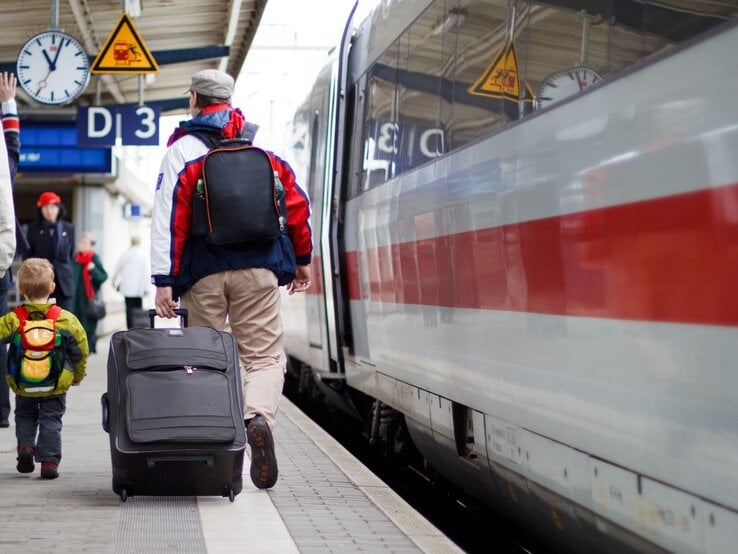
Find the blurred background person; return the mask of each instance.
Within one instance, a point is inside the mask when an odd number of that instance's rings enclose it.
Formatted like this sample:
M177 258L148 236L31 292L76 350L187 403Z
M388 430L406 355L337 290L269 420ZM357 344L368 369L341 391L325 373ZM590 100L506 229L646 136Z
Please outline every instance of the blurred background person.
M135 310L143 308L143 297L150 291L151 284L149 279L150 271L149 261L146 252L140 244L139 236L132 236L131 245L117 262L113 275L112 282L115 287L125 298L127 328L132 328L134 319L133 315Z
M96 353L96 332L98 320L89 315L89 302L98 295L100 287L107 279L108 275L99 257L94 251L94 240L90 232L85 232L80 237L77 251L74 256L74 262L73 267L75 287L71 311L76 315L86 332L88 340L90 353Z
M28 249L23 255L23 259L34 257L45 258L52 263L55 273L55 282L56 286L53 296L62 308L72 311L72 300L75 290L75 283L73 269L73 255L75 244L75 230L73 224L64 220L65 210L60 198L55 192L43 192L37 200L38 218L30 223L27 232Z

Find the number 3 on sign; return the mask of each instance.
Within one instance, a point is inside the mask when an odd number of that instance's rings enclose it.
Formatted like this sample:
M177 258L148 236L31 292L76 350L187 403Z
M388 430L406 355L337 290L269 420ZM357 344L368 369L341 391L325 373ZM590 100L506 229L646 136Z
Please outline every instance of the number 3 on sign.
M121 127L122 140L124 145L158 145L159 139L158 133L159 109L148 106L125 106L120 109L122 122Z
M146 139L150 138L158 132L156 112L151 107L145 106L141 106L136 109L136 115L140 117L140 122L141 128L134 131L136 136L141 139Z

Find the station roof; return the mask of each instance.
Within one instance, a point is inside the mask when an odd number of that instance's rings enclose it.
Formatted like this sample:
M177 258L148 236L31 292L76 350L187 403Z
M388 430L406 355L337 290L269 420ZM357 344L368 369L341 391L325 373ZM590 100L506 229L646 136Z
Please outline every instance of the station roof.
M218 68L238 77L262 16L267 0L58 0L58 28L77 38L86 48L91 63L103 47L126 8L136 31L156 61L161 71L144 77L143 99L147 105L159 104L163 112L186 109L188 98L181 93L189 85L191 74L203 69ZM15 71L16 60L20 48L30 37L51 28L53 2L49 0L16 0L2 2L0 13L2 28L0 35L0 71ZM83 94L71 106L93 105L99 88L99 104L139 103L139 74L98 74L92 76ZM18 87L17 99L22 113L47 108L33 101Z

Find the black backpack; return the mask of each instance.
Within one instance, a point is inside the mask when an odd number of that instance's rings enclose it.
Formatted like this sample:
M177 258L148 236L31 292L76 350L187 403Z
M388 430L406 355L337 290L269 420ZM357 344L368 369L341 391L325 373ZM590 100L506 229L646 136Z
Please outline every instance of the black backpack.
M253 244L277 239L285 227L284 189L266 151L252 145L248 138L222 139L212 133L202 132L191 133L210 148L203 161L203 178L197 185L193 200L192 219L192 232L194 236L203 237L211 244L222 246L233 246Z

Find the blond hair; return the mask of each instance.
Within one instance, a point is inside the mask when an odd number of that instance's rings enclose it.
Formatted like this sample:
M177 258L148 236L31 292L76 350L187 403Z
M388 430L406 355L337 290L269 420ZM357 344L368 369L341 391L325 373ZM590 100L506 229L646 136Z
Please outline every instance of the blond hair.
M27 258L21 265L17 275L19 291L28 299L38 299L48 297L51 287L54 282L54 270L52 265L47 259L39 258Z

